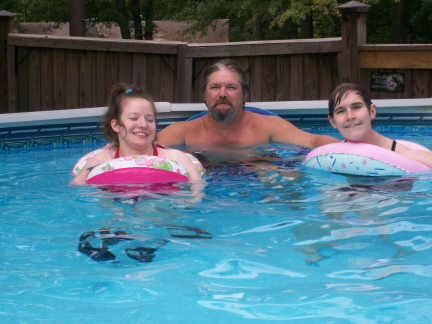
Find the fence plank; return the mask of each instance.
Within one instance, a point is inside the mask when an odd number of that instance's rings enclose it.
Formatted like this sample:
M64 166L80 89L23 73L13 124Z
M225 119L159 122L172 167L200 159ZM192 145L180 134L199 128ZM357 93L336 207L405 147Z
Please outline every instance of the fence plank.
M411 73L413 73L412 85L412 96L418 98L422 98L431 97L432 95L432 88L431 90L432 84L432 74L431 70L415 70Z
M105 89L107 89L107 95L109 96L110 91L113 85L117 83L119 79L118 72L118 56L114 53L106 53L105 60L106 63L105 68Z
M68 51L65 53L66 71L66 75L67 85L65 95L66 108L75 108L79 107L80 89L80 62L79 57L77 51Z
M203 102L204 86L205 82L204 81L204 72L206 69L208 67L216 61L214 58L208 59L202 58L193 60L193 66L192 87L192 102ZM176 85L179 86L181 85Z
M304 85L303 87L304 80L303 55L292 55L291 58L291 83L290 100L301 100L304 96Z
M226 43L214 43L188 44L188 57L211 57L226 58L230 57L235 58L240 56L253 57L251 56L274 55L293 54L316 53L336 53L341 51L341 39L337 37L335 38L313 39L298 40L300 39L292 40L254 41Z
M250 84L252 76L251 74L252 72L252 61L250 57L244 56L246 57L238 57L234 59L241 65L241 66L245 72L247 79L248 84ZM249 90L248 100L251 101L252 101L251 96L251 90ZM219 60L215 58L214 63L215 63Z
M126 52L134 53L165 54L170 54L175 55L177 52L177 47L186 43L168 41L170 42L148 41L136 40L114 39L83 37L74 37L42 35L20 34L15 34L11 33L8 37L8 42L12 45L27 47L67 49L73 50L88 51Z
M174 96L174 101L181 102L189 102L193 100L194 84L194 71L195 63L193 58L189 57L187 53L189 49L184 45L180 45L178 48L177 58L176 65L176 74L175 76L176 88Z
M65 96L67 85L68 87L66 76L66 70L65 51L60 49L60 50L54 50L53 65L53 107L59 109L63 108L66 104Z
M92 103L91 97L93 92L92 87L94 86L92 78L90 77L92 68L92 58L89 52L85 51L79 55L80 64L79 75L80 80L79 89L80 96L79 97L79 107L91 107Z
M30 65L30 61L29 57L32 49L24 48L17 48L17 112L24 112L29 111L29 81Z
M17 112L17 103L18 105L17 98L17 63L16 59L17 55L17 50L15 46L8 46L8 96L6 97L6 101L7 106L2 106L2 110L1 113L13 113Z
M177 68L176 64L177 62L175 57L171 55L165 55L160 57L162 58L161 62L161 74L160 101L173 101L175 94L175 88L176 72Z
M277 65L276 63L277 69L276 74L277 86L277 90L275 99L278 101L290 100L291 78L291 58L289 55L277 56Z
M40 110L41 104L41 58L40 51L35 49L31 49L29 57L30 69L28 77L29 87L29 102L28 107L29 111L35 111Z
M132 54L128 53L120 53L118 54L119 60L119 82L130 84L132 83L132 63L133 59Z
M142 54L135 53L133 54L132 63L132 82L142 88L147 92L148 92L148 90L146 86L147 81L146 77L147 77L146 71L147 67L147 60L146 55Z
M359 56L360 64L360 68L379 69L431 69L432 65L432 48L428 51L413 51L415 50L407 51L383 51L379 52L375 51L361 51Z
M105 67L106 65L106 52L93 52L94 60L93 67L94 65L93 74L95 87L94 88L94 106L107 106L107 98L109 91L106 87L105 83L106 75Z
M259 101L259 100L263 95L263 90L262 83L263 81L261 77L263 73L264 70L262 64L263 66L262 58L258 56L259 57L251 57L250 60L250 74L249 72L250 78L249 82L250 92L250 100L253 101Z
M260 101L271 101L275 99L277 88L277 81L276 76L277 76L276 72L277 68L276 63L276 56L264 56L260 58L262 62L262 72L261 76L257 76L260 80L262 92L261 93Z
M319 56L310 54L308 55L304 55L304 79L303 88L304 86L303 98L309 100L315 100L319 99L319 83L318 64L317 60Z
M40 67L41 71L41 84L40 88L41 94L41 101L40 106L42 110L47 110L51 109L54 105L54 95L53 64L54 59L53 55L53 51L46 49L41 49L40 53L41 53L41 63Z
M147 82L146 87L151 95L152 95L155 101L157 101L160 99L161 95L160 87L163 86L161 82L161 61L160 56L154 55L148 55L148 63L146 73L146 78Z
M331 55L327 54L322 54L318 56L318 62L319 84L319 95L317 99L326 100L331 92L336 86L338 82L337 65L337 61L335 57Z

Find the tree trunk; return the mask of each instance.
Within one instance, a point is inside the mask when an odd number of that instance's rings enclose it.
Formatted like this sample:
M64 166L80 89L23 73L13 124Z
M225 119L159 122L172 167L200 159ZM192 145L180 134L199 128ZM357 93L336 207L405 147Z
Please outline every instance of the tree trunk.
M152 40L155 27L153 20L153 0L145 0L145 5L143 9L143 12L145 23L144 38L147 40Z
M84 16L85 14L84 4L84 0L69 0L69 8L70 12L69 21L69 30L70 36L85 36Z
M301 24L299 27L299 32L298 36L303 39L313 38L313 19L312 10L309 10L309 11L306 16L306 18Z
M135 39L143 39L143 32L141 16L141 12L140 7L139 0L131 0L131 10L134 26L134 33Z
M392 1L392 42L395 43L401 43L404 41L406 28L405 27L404 15L405 11L405 0L401 0L399 1Z
M117 18L117 22L120 28L122 37L124 39L130 39L131 37L129 26L129 17L126 6L125 1L126 0L116 0Z

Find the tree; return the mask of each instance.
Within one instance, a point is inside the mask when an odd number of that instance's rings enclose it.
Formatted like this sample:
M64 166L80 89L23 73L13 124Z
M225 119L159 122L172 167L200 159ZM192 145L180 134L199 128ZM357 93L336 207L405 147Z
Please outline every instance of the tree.
M12 12L21 14L17 18L18 20L27 22L42 21L49 21L64 22L68 21L69 13L68 4L68 0L0 0L0 8Z
M431 34L432 26L432 0L422 0L414 10L414 14L410 18L409 22L409 26L408 37L410 42L419 43L432 43L432 32Z
M69 24L70 36L85 36L85 25L83 20L85 11L84 8L84 0L69 0L69 9L70 13Z
M230 28L230 41L322 37L333 37L340 34L340 17L336 7L349 0L186 0L159 0L85 0L85 17L91 21L108 22L117 22L121 29L122 37L125 38L152 39L155 19L166 19L185 20L193 23L188 31L192 34L203 31L215 26L215 19L228 19ZM368 43L408 42L424 43L432 41L432 0L359 0L370 5L368 13ZM49 21L64 22L69 20L68 0L0 0L0 8L22 14L17 18L22 21ZM142 20L145 20L144 32L142 28Z
M195 32L204 30L218 19L224 18L229 19L230 29L230 41L248 40L281 39L286 38L307 38L333 36L339 31L339 14L336 8L339 3L335 0L239 0L235 1L221 0L217 1L211 0L186 0L180 8L177 4L174 18L184 20L195 21L190 31ZM176 6L175 0L165 0L171 3L171 8ZM169 14L164 17L169 18Z
M142 12L144 17L145 25L144 38L149 40L153 39L153 35L156 29L156 27L154 23L154 4L153 0L145 0L144 3Z
M153 20L153 0L86 0L86 16L91 19L106 23L115 22L119 25L122 38L129 39L133 37L136 39L153 39L153 35L155 28ZM145 24L145 29L143 33L142 22L144 18Z
M131 0L130 7L131 14L133 22L135 39L143 39L143 34L142 23L141 14L140 1L138 0Z

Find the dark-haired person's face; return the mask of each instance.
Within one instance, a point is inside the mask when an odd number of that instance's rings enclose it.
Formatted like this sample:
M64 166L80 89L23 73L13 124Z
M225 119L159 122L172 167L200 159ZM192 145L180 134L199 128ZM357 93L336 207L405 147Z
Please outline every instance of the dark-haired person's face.
M347 91L342 97L339 103L336 104L333 113L333 117L329 117L329 121L332 126L337 129L346 140L353 141L366 141L372 130L372 121L376 116L376 110L375 105L372 104L369 111L362 97L356 91Z
M234 120L240 110L242 110L247 97L244 93L240 81L240 77L238 73L225 69L214 72L209 76L204 96L205 102L212 118L217 121L228 123Z

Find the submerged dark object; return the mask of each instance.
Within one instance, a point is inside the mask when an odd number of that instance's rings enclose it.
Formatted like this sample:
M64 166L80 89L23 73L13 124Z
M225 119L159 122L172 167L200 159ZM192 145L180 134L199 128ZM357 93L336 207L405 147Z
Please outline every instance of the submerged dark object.
M166 226L172 237L180 238L205 239L211 239L212 237L211 233L208 232L204 230L197 228L188 226L174 225L169 225L167 226Z
M117 231L113 232L109 229L102 229L94 231L85 232L80 235L78 246L78 251L89 256L91 258L96 261L109 261L118 262L115 254L108 248L124 241L133 241L134 247L129 246L124 249L125 254L130 258L142 262L151 262L156 255L156 251L162 246L166 244L168 240L163 239L155 241L153 240L140 240L130 233L122 231ZM211 239L212 237L211 233L194 227L178 225L156 225L160 227L166 227L172 237L179 238L204 239ZM142 246L136 245L146 242L152 246ZM98 246L96 243L99 241Z
M87 255L96 261L112 261L116 259L116 255L109 250L109 246L115 245L122 241L128 241L135 240L131 234L123 231L117 231L113 233L108 229L102 229L97 231L85 232L80 235L78 249L80 252ZM157 248L141 247L134 248L126 248L125 251L126 255L131 258L143 262L151 262L155 255ZM100 247L95 247L91 244L91 240L100 240ZM163 245L168 241L162 240L159 246ZM138 256L132 252L134 251L138 251Z
M151 262L153 259L155 255L156 248L155 248L138 247L138 248L131 249L133 248L126 248L125 251L126 255L133 259L137 260L141 262Z

